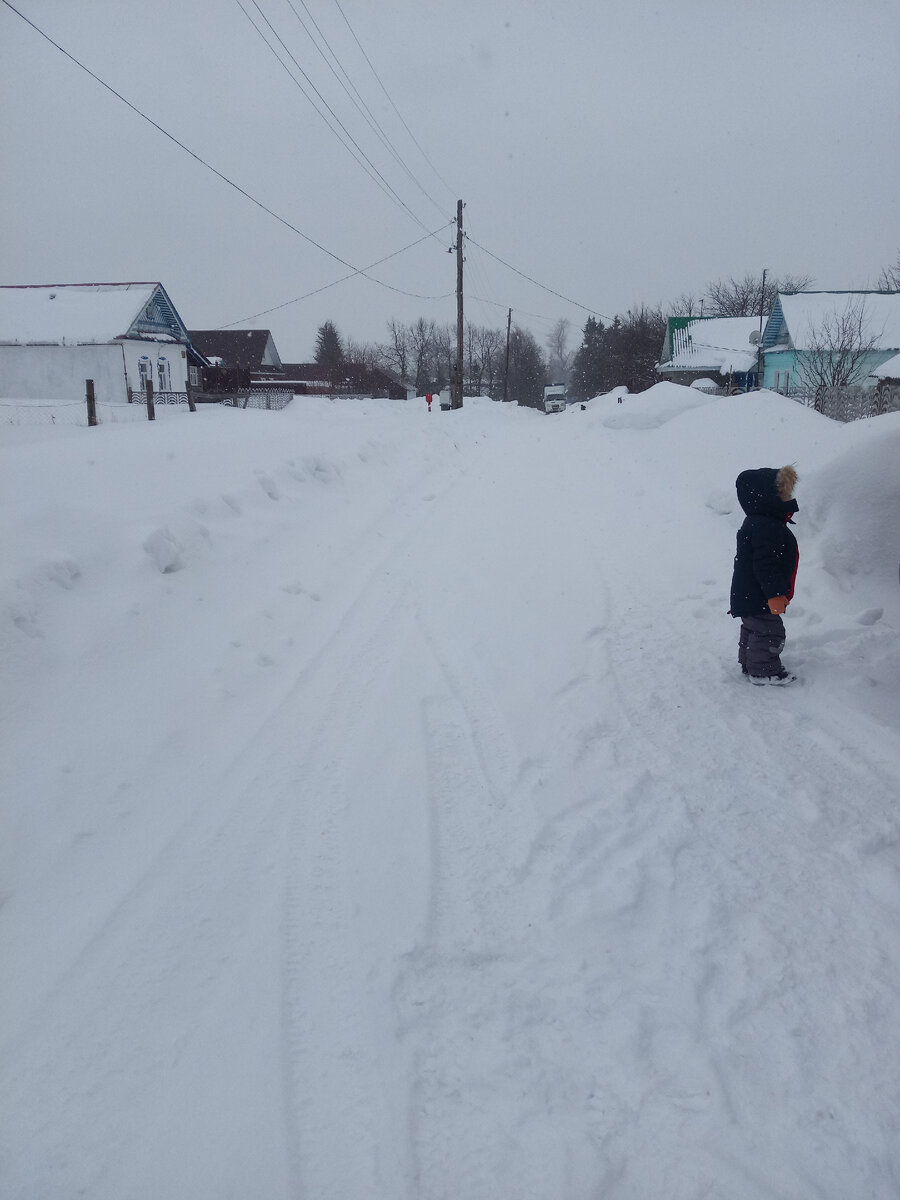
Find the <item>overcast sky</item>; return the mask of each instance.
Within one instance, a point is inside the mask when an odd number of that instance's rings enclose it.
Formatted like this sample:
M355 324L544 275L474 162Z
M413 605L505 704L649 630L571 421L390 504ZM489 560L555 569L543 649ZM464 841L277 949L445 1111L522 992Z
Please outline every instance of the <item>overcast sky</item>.
M900 248L900 2L890 0L357 0L13 0L21 13L170 134L298 231L267 214L160 133L41 37L0 0L1 276L4 283L161 280L189 328L219 327L292 300L425 238L370 273L397 292L359 276L242 324L271 329L283 360L310 360L317 328L326 318L356 341L384 341L389 319L455 321L456 258L450 254L457 197L466 201L466 318L505 327L507 309L542 342L555 319L569 318L575 345L589 309L604 316L702 291L710 279L749 272L808 273L822 289L872 286ZM356 143L352 157L248 19L261 27L308 92L301 67ZM355 88L382 132L377 132L350 102ZM498 256L543 286L526 281L490 256Z

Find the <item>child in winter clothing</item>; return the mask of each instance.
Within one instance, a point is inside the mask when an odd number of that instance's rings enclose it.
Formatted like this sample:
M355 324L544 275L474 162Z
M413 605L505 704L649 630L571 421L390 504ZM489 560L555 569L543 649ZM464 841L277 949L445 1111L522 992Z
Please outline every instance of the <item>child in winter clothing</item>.
M731 616L741 618L738 658L744 673L754 683L788 683L794 678L783 667L780 656L786 638L782 616L793 596L799 554L796 539L787 527L799 507L793 495L798 476L792 465L778 469L766 468L743 471L736 479L737 497L746 517L737 535L737 546L731 590Z

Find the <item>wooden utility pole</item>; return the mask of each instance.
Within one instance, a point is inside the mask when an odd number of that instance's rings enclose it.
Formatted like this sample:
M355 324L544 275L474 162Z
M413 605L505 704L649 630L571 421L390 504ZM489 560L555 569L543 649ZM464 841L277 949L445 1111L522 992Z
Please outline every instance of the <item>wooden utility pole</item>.
M508 398L508 379L509 369L510 347L511 315L512 310L509 307L508 315L506 345L503 402L507 402Z
M463 351L464 329L463 286L463 202L460 198L457 207L457 240L456 244L457 260L457 350L456 375L451 403L451 408L461 408L463 404Z
M155 408L153 396L153 385L152 380L147 379L145 385L145 391L148 420L155 421Z

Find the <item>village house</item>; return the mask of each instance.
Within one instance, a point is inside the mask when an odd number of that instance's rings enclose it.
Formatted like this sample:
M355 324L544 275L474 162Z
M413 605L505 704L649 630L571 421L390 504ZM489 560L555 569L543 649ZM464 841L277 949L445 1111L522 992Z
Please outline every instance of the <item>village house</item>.
M662 379L688 385L710 378L717 378L721 387L743 391L756 386L760 320L759 316L731 318L684 317L669 317L660 361L656 369Z
M211 366L249 373L250 380L281 380L284 376L282 363L270 331L266 329L244 330L190 330L190 338L193 346Z
M161 282L129 282L47 285L0 286L0 397L16 399L45 400L73 400L85 396L85 379L92 379L98 402L126 403L131 392L143 392L149 380L158 393L186 392L189 367L200 365L186 328Z
M859 346L869 347L861 354L851 384L875 387L874 371L900 351L900 293L863 291L809 291L792 294L778 294L765 328L761 345L765 362L761 386L786 393L811 386L815 359Z

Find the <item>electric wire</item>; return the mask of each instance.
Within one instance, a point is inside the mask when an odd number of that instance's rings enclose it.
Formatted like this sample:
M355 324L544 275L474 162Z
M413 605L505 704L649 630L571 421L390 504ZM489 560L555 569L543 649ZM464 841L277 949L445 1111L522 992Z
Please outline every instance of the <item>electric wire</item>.
M386 88L367 53L360 42L343 9L339 0L335 0L335 4L352 36L385 96L413 142L436 176L452 196L456 194L437 169L426 152L420 144L400 112Z
M304 232L216 168L144 112L63 47L13 5L9 0L0 0L9 9L63 55L98 83L107 91L198 163L261 210L306 242L355 274L362 275L385 289L415 298L423 298L418 295L365 275L366 268L358 268Z
M472 239L469 240L491 258L495 260L524 279L545 291L570 304L587 312L592 315L599 316L608 321L613 320L608 315L601 313L598 309L585 305L566 296L547 285L541 283L537 280L523 272Z
M441 230L437 230L428 233L414 242L382 258L362 269L350 273L300 296L265 309L240 319L216 326L219 329L226 329L269 314L314 296L376 267L428 240ZM453 295L452 291L442 295L429 296L406 293L414 298L425 300L444 300ZM372 282L383 284L382 281L366 276Z
M425 225L403 200L378 168L362 149L295 57L256 0L250 0L291 61L342 131L344 138L337 131L265 36L243 4L241 0L234 0L251 24L264 43L291 79L294 84L312 106L338 140L382 191L405 211L410 218L424 230Z
M294 4L294 0L285 1L327 66L354 106L411 181L438 211L443 212L444 208L427 190L409 167L356 86L326 37L305 0L300 1L316 33L333 61L333 66Z

